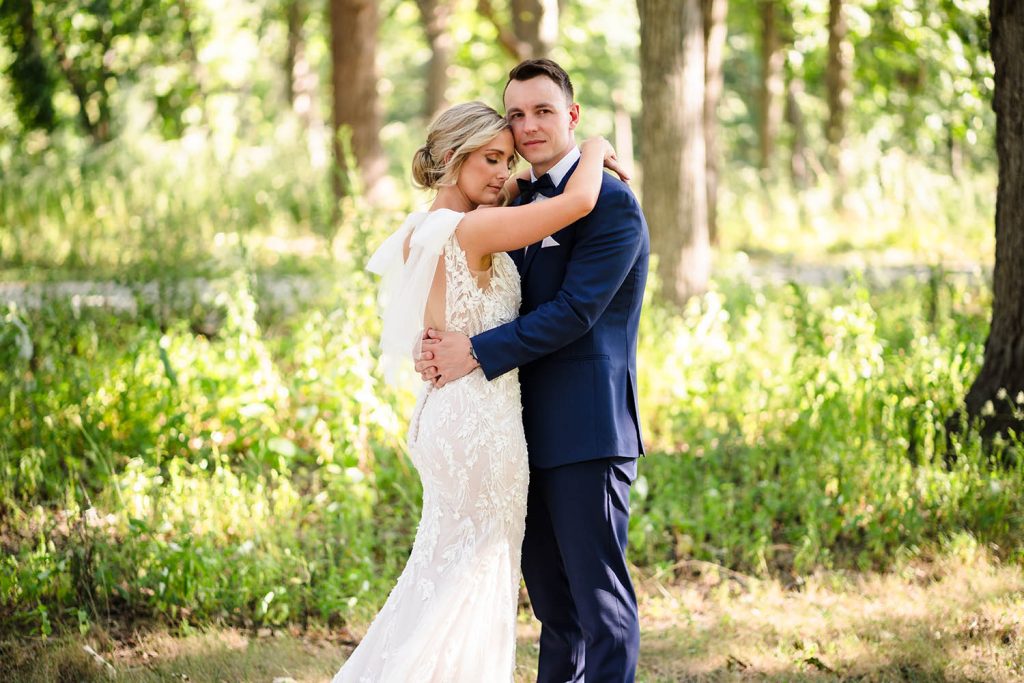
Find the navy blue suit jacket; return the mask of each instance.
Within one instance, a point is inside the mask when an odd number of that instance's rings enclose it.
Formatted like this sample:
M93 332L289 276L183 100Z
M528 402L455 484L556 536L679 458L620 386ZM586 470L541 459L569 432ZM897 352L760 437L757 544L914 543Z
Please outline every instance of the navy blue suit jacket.
M510 253L520 272L523 296L519 319L472 337L472 345L488 380L519 366L525 431L531 467L547 468L606 457L636 457L643 453L636 384L636 363L638 328L650 252L648 227L638 202L627 185L606 172L595 209L585 217L552 235L558 246L542 247L540 242L531 245L524 256L522 249ZM556 192L562 192L575 167L563 179Z

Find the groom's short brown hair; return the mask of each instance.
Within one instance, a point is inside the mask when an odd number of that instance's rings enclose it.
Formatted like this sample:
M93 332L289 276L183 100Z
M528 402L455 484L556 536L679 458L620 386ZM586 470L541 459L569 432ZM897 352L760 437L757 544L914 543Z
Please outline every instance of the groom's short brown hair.
M519 81L526 81L541 76L549 78L558 85L567 98L567 104L571 104L574 100L574 90L568 74L562 67L551 59L528 59L515 66L510 72L505 88L507 90L508 84L514 80Z

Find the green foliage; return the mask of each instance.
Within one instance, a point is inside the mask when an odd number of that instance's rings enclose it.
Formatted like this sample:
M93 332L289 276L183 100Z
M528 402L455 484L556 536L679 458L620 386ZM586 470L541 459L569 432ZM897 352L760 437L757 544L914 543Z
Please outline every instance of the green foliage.
M857 101L863 129L885 145L908 147L916 152L939 157L948 154L949 145L967 145L980 150L988 150L994 142L991 106L994 73L988 47L987 3L973 0L918 0L911 2L874 1L866 4L857 24L866 24L869 29L857 45L854 80L865 85ZM977 161L977 156L969 155L969 160Z
M974 286L943 281L926 289L911 281L874 295L860 282L833 289L798 287L759 290L734 285L694 303L680 319L654 307L644 319L641 354L648 436L659 453L644 461L631 541L645 564L692 556L756 572L806 572L819 565L886 567L898 554L912 554L967 527L986 542L1013 548L1019 533L1021 469L998 470L971 436L958 445L959 459L947 469L944 419L956 410L980 364L986 327L980 314L988 306Z
M244 268L212 283L196 305L218 321L212 330L197 332L194 316L153 318L145 306L137 317L53 301L38 309L8 308L0 328L0 535L7 550L0 579L0 609L14 628L45 634L57 627L126 616L151 616L176 624L219 622L247 625L361 619L376 608L406 559L418 516L420 484L404 453L404 431L412 397L388 392L374 373L377 332L373 283L345 258L298 312L275 312L255 298L260 279ZM692 556L760 574L809 572L819 566L887 567L896 557L931 552L967 529L984 543L1012 549L1022 536L1021 469L993 467L972 435L954 443L960 457L947 469L942 420L954 409L980 362L989 294L975 284L938 275L930 285L910 281L876 292L857 280L831 287L723 285L680 315L649 302L643 319L640 385L648 449L634 493L630 552L641 566L661 566ZM392 220L369 213L361 239L376 242Z
M93 618L105 618L126 610L181 621L227 620L240 623L274 623L312 616L325 622L342 618L384 589L405 557L419 493L398 441L397 399L376 385L371 341L377 328L371 286L361 274L347 272L330 292L333 308L297 316L275 340L264 338L245 276L224 280L208 304L223 309L223 323L213 340L193 334L184 321L163 330L145 319L129 324L106 312L66 310L55 304L33 314L10 309L3 321L5 361L0 383L5 399L0 421L9 426L0 438L0 509L22 521L4 528L15 536L0 584L0 610L19 609L14 622L45 630L49 621L86 609Z
M262 146L231 144L220 149L207 138L170 142L148 135L123 140L120 145L94 149L70 144L33 155L0 156L0 220L7 228L0 233L0 266L35 270L37 276L54 277L54 269L97 277L104 274L133 279L172 278L183 273L211 275L246 260L267 267L280 266L291 257L276 243L283 237L302 235L308 240L332 234L332 201L327 178L318 174L302 151L290 148L294 127L283 124L276 132L278 138Z

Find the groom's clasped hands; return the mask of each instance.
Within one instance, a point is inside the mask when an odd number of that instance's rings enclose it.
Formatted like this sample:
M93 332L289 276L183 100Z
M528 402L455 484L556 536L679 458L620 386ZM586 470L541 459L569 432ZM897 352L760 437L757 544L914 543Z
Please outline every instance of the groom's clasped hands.
M426 328L414 352L416 370L425 382L430 382L435 388L439 388L472 372L479 364L472 354L470 340L465 334Z

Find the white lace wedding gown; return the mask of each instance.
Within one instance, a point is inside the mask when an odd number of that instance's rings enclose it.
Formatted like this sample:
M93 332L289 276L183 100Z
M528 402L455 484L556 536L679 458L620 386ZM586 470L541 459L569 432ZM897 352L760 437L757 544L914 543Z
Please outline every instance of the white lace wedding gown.
M423 484L423 510L410 558L396 585L358 647L334 678L332 683L510 683L515 665L515 625L529 473L517 370L489 382L479 369L438 389L427 386L417 402L408 431L409 452ZM463 214L446 211L417 216L413 222L443 221L451 231L439 260L444 263L444 317L447 329L471 336L516 318L520 303L520 284L517 269L507 253L493 254L490 281L482 288L472 273L453 229Z

